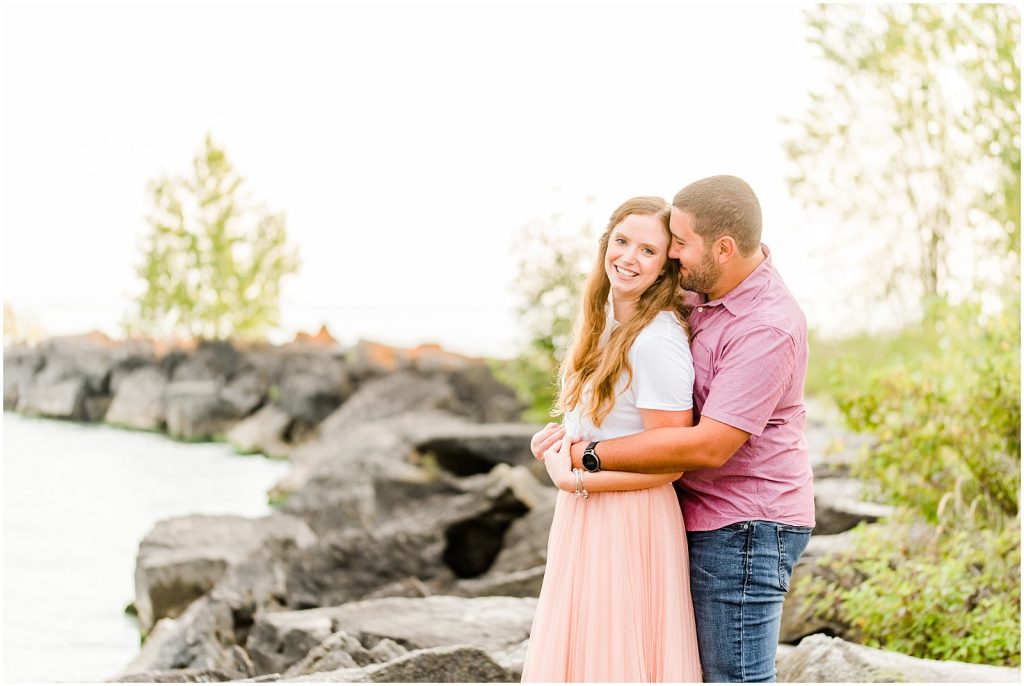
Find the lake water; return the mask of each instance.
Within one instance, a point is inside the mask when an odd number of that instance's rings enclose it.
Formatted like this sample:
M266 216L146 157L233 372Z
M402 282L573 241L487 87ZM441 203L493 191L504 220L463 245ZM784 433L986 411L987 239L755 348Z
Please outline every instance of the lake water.
M156 434L126 431L108 427L28 418L4 412L2 473L3 491L3 644L1 657L4 682L101 681L113 677L138 654L140 636L133 618L124 614L124 607L134 599L134 565L140 541L160 519L191 514L230 514L260 516L269 513L266 492L288 471L288 464L255 456L239 456L223 444L181 444Z

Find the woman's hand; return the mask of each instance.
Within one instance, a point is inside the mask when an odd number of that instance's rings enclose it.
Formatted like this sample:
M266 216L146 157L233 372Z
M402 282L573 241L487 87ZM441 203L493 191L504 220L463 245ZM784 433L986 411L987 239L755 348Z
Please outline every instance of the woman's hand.
M563 436L561 442L552 445L542 456L548 474L555 486L561 490L575 492L575 477L572 472L570 453L571 437Z
M565 434L565 429L563 425L554 423L548 423L544 428L535 434L531 440L531 451L536 459L543 461L545 452L559 441Z

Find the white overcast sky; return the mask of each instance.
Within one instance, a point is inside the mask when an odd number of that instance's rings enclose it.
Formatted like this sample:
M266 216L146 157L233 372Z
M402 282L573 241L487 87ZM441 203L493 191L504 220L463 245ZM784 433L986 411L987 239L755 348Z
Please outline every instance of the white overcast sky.
M57 2L6 2L2 19L3 98L2 205L4 300L54 334L99 328L114 335L139 286L134 276L148 208L145 183L159 173L184 174L208 131L224 146L252 195L285 214L289 236L301 251L302 271L285 282L282 337L325 324L344 344L365 338L403 345L431 341L471 354L512 355L523 338L514 316L515 243L523 224L561 210L568 229L585 220L601 226L617 203L637 193L671 196L687 182L724 172L746 178L762 200L766 243L813 325L827 330L837 325L834 302L843 284L806 246L820 233L786 192L782 115L799 115L822 69L806 40L800 5L693 5L677 3L403 3Z

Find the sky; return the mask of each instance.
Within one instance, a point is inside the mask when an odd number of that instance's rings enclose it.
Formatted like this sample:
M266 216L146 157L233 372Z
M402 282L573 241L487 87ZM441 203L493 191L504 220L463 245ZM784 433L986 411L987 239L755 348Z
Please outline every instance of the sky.
M763 206L765 238L777 266L815 328L828 332L849 323L834 307L844 288L844 270L825 263L809 246L827 227L810 218L786 191L785 116L799 116L815 83L824 78L820 61L806 42L801 6L607 2L465 3L6 2L2 18L2 287L4 301L54 335L98 329L115 336L141 285L135 276L150 207L145 185L156 176L185 174L208 132L225 148L251 197L285 214L289 239L300 250L301 272L283 282L281 341L324 324L345 345L364 338L401 346L431 341L470 355L511 356L526 340L516 320L516 268L525 224L558 215L551 230L568 240L585 222L601 229L618 203L640 193L670 197L690 181L714 174L734 174L751 183Z

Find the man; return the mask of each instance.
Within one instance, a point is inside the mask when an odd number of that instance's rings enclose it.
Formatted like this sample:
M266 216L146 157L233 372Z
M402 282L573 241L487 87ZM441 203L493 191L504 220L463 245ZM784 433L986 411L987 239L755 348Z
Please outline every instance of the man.
M794 566L806 546L814 523L812 477L803 430L805 415L803 393L807 362L806 319L773 265L768 248L761 244L761 209L752 189L738 177L715 176L692 183L675 196L669 222L673 240L668 255L681 264L680 285L694 293L691 348L695 367L694 402L699 418L693 427L657 429L596 444L573 443L570 448L573 467L655 473L686 471L679 483L689 545L691 585L701 659L705 682L775 681L775 661L782 607ZM570 442L564 441L549 450L565 449Z

